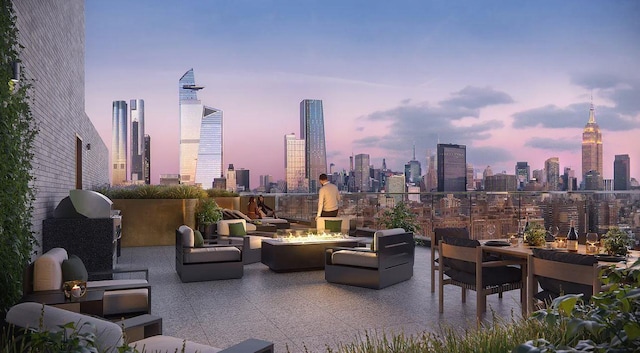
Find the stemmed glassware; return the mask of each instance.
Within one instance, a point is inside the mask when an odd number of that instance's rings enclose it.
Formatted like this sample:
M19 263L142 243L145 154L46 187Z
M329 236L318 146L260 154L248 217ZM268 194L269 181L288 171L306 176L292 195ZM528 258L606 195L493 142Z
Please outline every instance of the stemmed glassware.
M559 233L559 227L554 225L553 225L549 227L548 232L548 234L554 239L548 239L551 241L555 241L555 239Z
M598 248L596 244L598 243L598 234L594 232L590 232L586 234L586 253L589 254L595 254L598 252Z
M488 226L487 224L486 230L488 234L490 239L493 239L493 237L496 231L496 226L493 224L489 224Z

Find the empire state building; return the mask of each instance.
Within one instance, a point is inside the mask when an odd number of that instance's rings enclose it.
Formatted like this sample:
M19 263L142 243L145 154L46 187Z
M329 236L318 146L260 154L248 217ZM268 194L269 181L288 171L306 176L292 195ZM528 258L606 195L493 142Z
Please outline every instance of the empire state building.
M603 170L603 156L602 135L599 127L595 120L595 115L593 103L591 103L588 122L585 126L582 136L582 173L583 181L586 181L586 177L587 173L594 171L598 173L599 178L602 178Z

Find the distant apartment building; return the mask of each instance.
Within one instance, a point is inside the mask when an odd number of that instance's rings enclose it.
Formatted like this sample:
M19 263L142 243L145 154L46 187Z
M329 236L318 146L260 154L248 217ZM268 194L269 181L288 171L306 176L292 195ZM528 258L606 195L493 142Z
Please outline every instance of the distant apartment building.
M427 172L425 178L426 191L437 191L437 157L434 153L428 156L428 161Z
M250 186L250 171L246 169L242 168L235 171L236 173L236 179L237 187L238 191L251 191Z
M205 186L212 185L214 178L222 177L223 167L223 112L219 109L204 105L197 97L197 91L204 87L195 84L194 70L190 69L180 78L179 84L180 138L180 171L181 183L191 185L201 185Z
M408 184L409 183L420 185L422 171L420 161L416 160L415 153L415 144L413 147L413 154L411 160L405 164L405 178Z
M396 175L392 175L387 178L387 194L393 199L394 199L396 204L405 200L406 185L405 176L402 174L398 174Z
M559 190L560 182L560 166L558 157L551 157L545 161L546 182L546 190L555 191Z
M485 186L484 190L490 192L498 192L513 191L517 191L518 186L517 177L516 175L511 175L500 173L485 177Z
M323 105L322 100L306 99L300 102L300 139L305 141L305 177L308 181L308 188L309 192L317 192L319 185L318 176L323 173L327 173L327 165L324 124Z
M630 158L628 154L622 155L615 155L614 164L614 173L613 190L630 190L630 183L631 179L630 174Z
M367 192L371 191L370 178L370 158L369 154L356 154L355 157L354 173L355 177L355 185L356 191L361 192Z
M564 172L562 176L563 184L563 191L573 191L577 190L577 179L575 176L575 171L573 170L569 167L565 167Z
M590 107L588 123L585 125L582 136L582 179L586 189L587 174L592 171L594 171L601 176L603 175L603 150L602 135L599 127L595 120L595 110L592 102ZM593 172L591 177L596 174ZM595 189L587 189L591 191Z
M474 169L472 164L467 164L466 175L467 184L466 187L467 191L471 191L475 190L474 177Z
M591 170L585 174L584 185L584 189L587 190L591 190L593 191L598 190L602 190L603 188L603 182L602 177L600 173L594 170Z
M466 191L466 146L454 144L437 144L438 170L438 192L455 192L457 191L462 192Z
M179 185L180 183L180 175L178 174L161 174L159 180L159 184L162 185Z
M151 182L151 139L149 135L144 135L144 147L145 145L143 164L143 173L145 182L148 186Z
M235 169L233 164L229 164L226 174L226 180L224 189L225 189L232 192L236 192L237 190L237 182Z
M42 220L52 217L54 209L64 197L69 196L70 189L92 189L109 183L110 161L107 146L85 112L85 17L83 0L52 1L20 0L11 2L15 13L15 25L18 31L18 41L23 48L19 54L21 70L32 87L33 99L29 102L31 111L39 130L34 142L32 167L33 187L36 191L31 221L36 243L33 250L42 255Z
M144 141L145 137L145 127L144 104L144 100L140 99L131 99L129 105L129 115L131 123L131 142L130 155L131 167L130 180L135 183L138 182L144 182L145 150L145 145Z
M127 152L128 148L128 130L127 103L124 101L113 101L112 106L112 144L111 148L112 178L112 185L122 185L126 183L128 179L127 175L128 165L128 156Z
M284 136L285 152L285 173L286 189L288 193L304 193L309 192L308 183L305 170L305 141L301 139L296 138L295 134L291 133Z
M517 162L515 168L515 174L517 178L518 186L518 190L523 190L528 183L529 183L530 177L530 167L527 162Z

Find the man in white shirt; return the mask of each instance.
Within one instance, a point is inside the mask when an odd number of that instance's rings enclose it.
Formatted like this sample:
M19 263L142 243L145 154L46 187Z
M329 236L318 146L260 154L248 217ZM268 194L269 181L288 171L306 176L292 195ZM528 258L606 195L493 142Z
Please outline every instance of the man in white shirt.
M319 217L336 217L338 214L338 208L339 204L340 196L337 186L329 182L327 175L323 173L319 177L319 181L322 186L319 191L318 206L317 214L316 219Z

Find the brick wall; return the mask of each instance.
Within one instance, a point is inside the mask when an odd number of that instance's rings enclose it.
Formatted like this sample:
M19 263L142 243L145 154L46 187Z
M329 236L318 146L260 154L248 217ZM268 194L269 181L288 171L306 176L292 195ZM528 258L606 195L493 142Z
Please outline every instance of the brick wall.
M63 197L68 196L69 190L76 187L76 138L82 139L82 179L83 190L108 183L108 153L106 145L85 113L84 100L85 89L84 82L85 30L84 0L14 0L13 4L16 12L20 43L24 46L21 56L23 72L32 83L32 112L39 125L39 133L35 143L34 169L36 196L33 227L40 245L42 241L42 220L52 217L53 211ZM91 145L90 151L86 147L87 143ZM40 254L41 245L36 248Z

